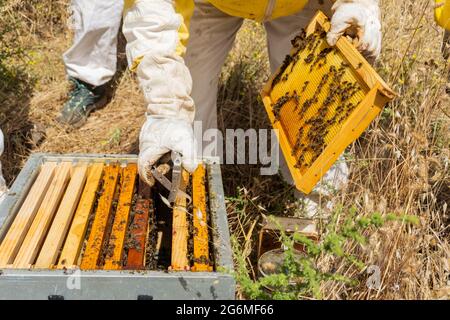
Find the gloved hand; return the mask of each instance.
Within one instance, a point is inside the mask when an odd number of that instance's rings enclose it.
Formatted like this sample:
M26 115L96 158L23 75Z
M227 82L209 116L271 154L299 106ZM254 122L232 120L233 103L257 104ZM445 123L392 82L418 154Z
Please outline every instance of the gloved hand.
M380 55L382 38L381 27L381 16L378 0L337 0L332 8L333 14L331 21L331 28L327 35L327 40L330 46L334 46L340 37L344 34L348 34L359 39L358 49L364 56L370 60L375 60Z
M148 116L146 121L141 130L140 135L140 152L138 162L138 168L140 176L151 186L155 183L150 171L153 165L165 154L171 151L176 151L182 155L182 167L191 173L194 172L198 165L197 152L197 148L192 127L188 121L181 119L176 119L157 116Z
M6 183L3 177L2 170L1 161L0 163L0 203L1 203L6 195L6 193L8 190ZM0 128L0 157L3 153L4 149L4 138L2 130Z

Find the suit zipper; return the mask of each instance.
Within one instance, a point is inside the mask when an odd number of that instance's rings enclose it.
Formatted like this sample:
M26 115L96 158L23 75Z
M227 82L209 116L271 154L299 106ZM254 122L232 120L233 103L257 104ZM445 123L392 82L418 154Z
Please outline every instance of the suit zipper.
M265 12L264 18L263 20L264 22L270 20L270 19L272 16L274 8L275 8L276 0L269 0L267 4L267 6Z

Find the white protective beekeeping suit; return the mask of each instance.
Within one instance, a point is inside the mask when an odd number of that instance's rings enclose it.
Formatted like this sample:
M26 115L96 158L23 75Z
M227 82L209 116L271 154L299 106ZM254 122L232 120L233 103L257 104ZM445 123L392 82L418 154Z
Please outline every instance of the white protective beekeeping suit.
M141 174L148 172L148 168L163 154L171 150L183 153L185 168L191 171L195 168L195 140L193 136L192 123L194 119L202 121L204 130L217 127L217 114L216 105L219 74L226 57L232 46L237 32L242 24L243 18L225 13L206 1L196 0L189 30L190 37L187 47L185 61L179 54L180 39L178 32L183 21L184 13L178 14L172 0L138 0L125 14L123 30L128 42L127 51L129 64L134 67L147 103L147 121L141 130L140 143L139 169ZM340 0L333 5L332 28L328 35L328 41L332 46L342 34L351 27L359 31L360 41L359 49L368 55L375 57L380 53L381 43L381 30L378 0ZM303 10L288 16L271 19L269 11L263 22L266 29L272 72L280 65L284 57L290 50L290 40L306 25L318 8L328 12L331 7L331 1L310 1ZM276 8L277 1L270 1L272 6L266 8ZM345 167L341 173L346 177L347 173ZM249 1L255 4L268 1Z
M72 0L71 9L71 16L69 20L69 27L74 30L74 41L72 47L65 53L63 57L66 68L67 74L72 77L83 81L94 86L99 86L104 84L110 80L116 72L118 31L121 24L124 2L123 0Z
M3 178L2 165L0 160L0 203L2 202L5 196L8 189L6 185L5 179ZM0 158L4 151L4 136L2 131L0 128Z

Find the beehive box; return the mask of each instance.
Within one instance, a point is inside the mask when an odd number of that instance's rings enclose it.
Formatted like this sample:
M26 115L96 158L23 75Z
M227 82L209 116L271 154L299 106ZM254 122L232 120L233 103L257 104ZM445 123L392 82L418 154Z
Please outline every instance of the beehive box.
M189 174L183 176L184 185L193 196L193 204L189 206L184 198L177 198L173 209L164 204L165 190L156 186L151 189L140 181L137 172L137 157L133 155L118 156L92 155L64 155L34 154L29 159L0 207L0 299L233 299L235 290L234 280L231 274L233 268L220 168L213 159L205 159L190 179Z
M330 21L322 12L318 12L305 31L292 40L293 46L291 54L287 56L283 64L267 83L262 92L263 101L270 120L277 132L281 148L297 188L308 195L345 149L345 148L358 138L380 112L386 103L393 99L395 95L382 79L346 37L341 37L334 48L327 45L326 34L330 27Z

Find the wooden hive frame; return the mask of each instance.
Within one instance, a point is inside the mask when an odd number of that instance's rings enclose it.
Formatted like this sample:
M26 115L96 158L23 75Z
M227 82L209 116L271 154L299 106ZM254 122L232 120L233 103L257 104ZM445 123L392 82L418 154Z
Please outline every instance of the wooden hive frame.
M22 204L11 226L8 230L0 246L0 268L4 268L13 263L23 241L32 223L42 201L51 183L56 165L56 163L47 163L38 170L38 175L35 182L29 192L29 196Z
M189 263L188 250L189 229L187 215L188 215L187 206L187 199L181 196L177 196L173 208L172 240L171 261L171 270L177 271L188 270L190 269ZM180 190L185 191L189 182L190 174L185 170L183 169L181 181Z
M74 166L71 179L51 226L36 262L35 265L36 268L47 268L55 264L59 253L59 249L62 247L76 209L83 190L84 182L85 184L88 168L88 163L82 163Z
M69 181L70 176L71 164L70 162L64 162L57 165L55 175L50 186L45 195L27 234L22 243L13 264L13 268L29 268L33 263L46 237L46 234L51 225L53 217L58 207L60 199L63 197L65 187Z
M140 179L138 189L141 196L137 199L136 206L135 215L133 219L133 223L135 226L131 231L131 237L136 239L137 245L129 249L128 253L127 262L125 269L130 270L139 270L144 268L145 264L145 247L147 240L147 235L150 233L146 231L149 227L150 212L153 208L153 201L151 198L151 188L144 182Z
M193 241L193 253L194 265L192 270L196 272L207 271L212 271L212 267L209 258L209 240L208 219L209 219L207 207L207 193L205 180L206 178L206 172L204 164L200 164L194 173L192 181L193 197L193 226L194 230Z
M121 191L117 207L118 207L114 220L112 228L112 232L109 241L109 245L112 251L106 258L104 269L111 270L115 270L122 269L123 248L126 238L126 233L128 229L129 219L131 210L132 202L137 174L137 164L130 164L122 169Z
M344 121L342 127L319 155L306 170L300 170L296 165L298 158L294 151L294 144L288 137L288 125L279 120L272 109L278 100L272 100L271 93L276 88L275 79L289 76L282 67L273 75L263 89L261 94L269 119L277 133L281 149L284 155L297 189L307 194L311 192L316 185L347 147L359 137L381 111L385 104L394 99L395 94L346 37L342 37L337 41L336 48L337 52L342 56L345 62L355 75L357 82L365 93L365 97ZM327 16L319 11L305 30L308 37L318 31L323 31L327 32L330 28L330 22ZM293 86L294 92L301 92L303 88ZM290 55L298 54L294 47ZM297 68L294 63L292 69ZM309 81L303 82L307 86Z
M77 263L78 258L82 249L83 240L87 230L89 217L94 205L96 193L102 177L104 165L103 163L95 163L89 168L89 172L85 186L71 225L66 238L57 267L58 269L69 268L75 268Z
M118 164L114 164L106 166L103 178L103 186L96 210L94 219L84 253L83 254L82 261L80 267L83 270L89 270L98 269L98 265L106 234L108 222L111 214L113 202L115 197L120 168Z

